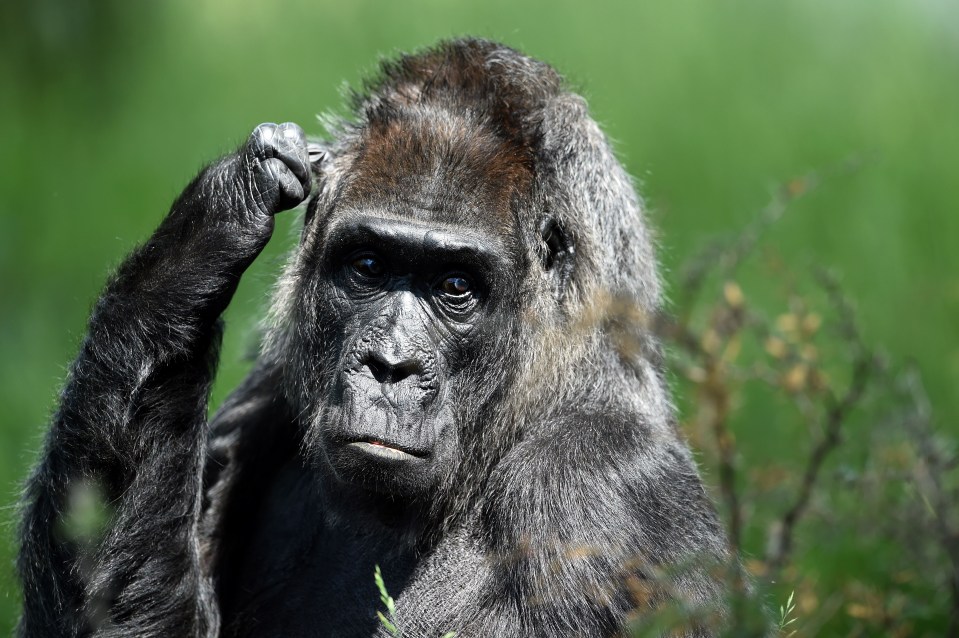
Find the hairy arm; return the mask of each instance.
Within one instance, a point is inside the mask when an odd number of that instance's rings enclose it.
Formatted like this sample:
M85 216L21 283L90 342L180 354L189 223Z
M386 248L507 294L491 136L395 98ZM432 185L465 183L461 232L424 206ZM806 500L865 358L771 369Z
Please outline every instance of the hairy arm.
M634 613L645 616L661 606L677 604L694 613L721 613L721 587L714 570L726 560L725 535L686 449L673 433L618 415L573 416L547 437L537 437L519 445L504 460L493 477L495 500L486 507L484 520L493 555L489 617L503 616L515 627L547 629L549 634L602 636L617 633ZM712 635L693 624L681 635Z
M97 303L77 359L72 366L39 463L27 486L18 567L23 586L24 610L19 629L21 636L215 636L219 622L209 577L200 565L197 529L205 445L207 404L220 338L220 316L235 291L240 277L266 244L273 231L273 213L298 205L310 192L310 167L302 131L294 124L259 126L237 152L206 168L185 190L151 238L124 261ZM103 521L93 529L81 529L92 503L102 505Z

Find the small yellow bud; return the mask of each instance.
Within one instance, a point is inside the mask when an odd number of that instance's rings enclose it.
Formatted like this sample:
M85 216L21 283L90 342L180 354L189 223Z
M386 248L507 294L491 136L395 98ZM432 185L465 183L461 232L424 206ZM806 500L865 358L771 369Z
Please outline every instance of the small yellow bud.
M744 302L744 295L739 285L733 281L729 281L725 283L723 290L724 297L728 305L732 308L739 308L743 306Z
M797 364L785 373L782 378L782 385L786 391L794 393L801 391L806 384L808 372L808 367L804 364Z
M740 353L742 345L742 341L739 335L734 335L728 342L722 354L722 360L728 363L735 361Z
M772 336L767 338L764 345L766 352L771 356L777 359L783 359L788 353L788 347L785 341L778 337Z
M816 333L821 326L822 322L821 316L816 313L810 313L805 316L802 321L802 332L808 337Z
M780 332L788 334L795 333L799 326L799 319L794 313L787 313L779 316L776 320L776 324L777 328Z
M718 350L721 344L721 339L718 333L714 329L710 328L704 332L701 341L701 346L704 351L709 354L715 354Z

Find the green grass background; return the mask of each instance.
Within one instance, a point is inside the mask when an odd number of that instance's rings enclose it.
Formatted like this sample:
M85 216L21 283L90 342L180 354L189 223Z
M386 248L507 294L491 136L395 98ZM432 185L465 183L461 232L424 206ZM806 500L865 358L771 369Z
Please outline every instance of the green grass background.
M660 233L666 274L710 236L742 227L764 205L773 186L812 169L829 168L853 156L865 160L860 170L830 180L796 204L766 240L789 264L834 266L858 306L869 341L884 344L894 358L919 362L941 427L959 435L959 205L959 5L953 0L680 0L666 2L417 0L409 2L171 0L157 4L111 0L38 0L6 2L0 10L0 634L12 629L19 605L13 574L15 499L32 462L95 296L109 270L155 227L180 189L204 163L235 147L259 121L294 121L319 134L314 114L340 108L343 82L357 83L383 55L427 45L444 36L470 34L499 39L555 64L587 98L630 172L638 179ZM270 282L296 229L287 214L270 247L245 279L227 315L229 329L215 395L219 400L242 376ZM752 455L796 455L797 447L766 435L772 415L757 414L734 425ZM863 559L839 526L832 535L844 552L821 552L824 573ZM759 270L742 281L748 297L764 276Z

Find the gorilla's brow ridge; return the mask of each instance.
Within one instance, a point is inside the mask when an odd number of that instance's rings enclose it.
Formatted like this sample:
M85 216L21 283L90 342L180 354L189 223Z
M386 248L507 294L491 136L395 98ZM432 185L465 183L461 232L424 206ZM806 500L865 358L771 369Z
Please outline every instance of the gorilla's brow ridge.
M428 224L394 216L363 215L355 216L350 215L336 219L329 229L326 244L334 246L367 242L373 247L385 250L395 250L394 256L410 260L420 265L432 265L430 258L440 257L444 261L460 261L473 263L491 271L511 267L504 257L507 252L498 236L478 230L458 227L440 222Z

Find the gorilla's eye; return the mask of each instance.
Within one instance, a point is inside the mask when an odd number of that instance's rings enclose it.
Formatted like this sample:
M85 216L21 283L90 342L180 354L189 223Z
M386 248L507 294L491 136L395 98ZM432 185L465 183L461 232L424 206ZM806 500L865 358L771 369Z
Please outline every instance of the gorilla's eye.
M458 275L453 275L445 278L440 284L440 288L445 295L452 297L463 297L471 293L471 284L465 277Z
M362 276L369 278L377 278L383 275L385 269L383 263L376 257L372 255L361 255L352 261L351 266L355 272Z

